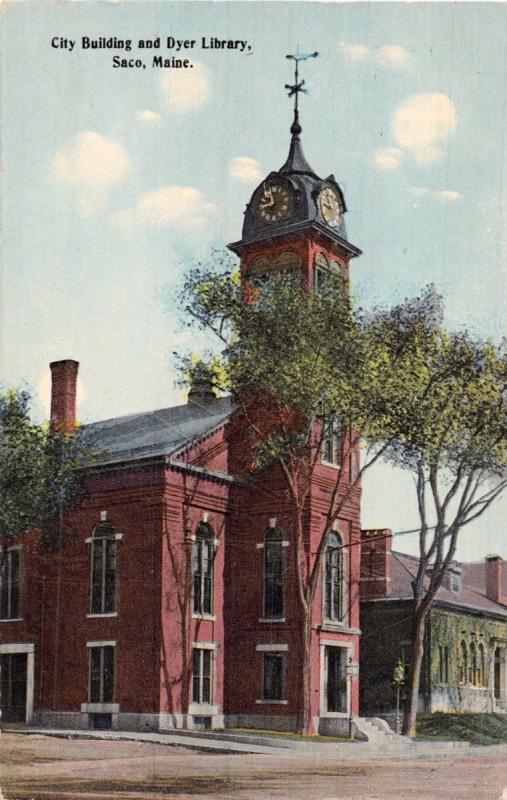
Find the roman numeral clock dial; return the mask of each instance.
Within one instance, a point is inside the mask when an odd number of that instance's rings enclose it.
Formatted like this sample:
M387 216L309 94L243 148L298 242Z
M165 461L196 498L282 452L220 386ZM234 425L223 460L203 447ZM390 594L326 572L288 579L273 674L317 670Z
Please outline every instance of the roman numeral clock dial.
M340 223L341 213L340 201L336 193L330 186L326 186L322 190L319 196L319 204L322 217L327 224L331 227L338 227L339 223Z
M275 183L276 184L265 185L257 206L258 213L262 220L268 223L279 221L289 216L290 198L289 190L284 185Z

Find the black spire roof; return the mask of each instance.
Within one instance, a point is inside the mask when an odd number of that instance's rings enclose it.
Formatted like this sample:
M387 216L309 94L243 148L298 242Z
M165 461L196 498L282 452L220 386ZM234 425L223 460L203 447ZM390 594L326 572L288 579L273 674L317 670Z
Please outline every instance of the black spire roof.
M300 139L302 128L299 121L298 102L299 93L305 92L303 80L299 82L298 69L299 62L316 57L318 52L305 54L299 52L295 55L288 55L295 63L295 78L294 83L285 87L289 92L289 97L294 96L294 117L290 128L291 140L287 159L279 170L270 172L255 189L246 208L241 241L230 243L229 248L234 252L241 254L246 244L268 241L311 229L325 235L346 252L350 258L360 254L360 250L348 242L343 214L347 211L341 188L332 174L323 180L316 174L305 158ZM337 196L341 212L339 224L333 226L323 218L318 199L325 186L330 186ZM273 205L272 192L274 187L288 199L283 214L270 216L262 213L263 205L269 204L270 197Z
M295 109L294 120L290 129L292 136L288 157L284 165L280 168L279 173L284 175L297 174L305 174L311 176L316 180L320 180L307 161L304 155L299 135L303 131L299 121L298 109Z

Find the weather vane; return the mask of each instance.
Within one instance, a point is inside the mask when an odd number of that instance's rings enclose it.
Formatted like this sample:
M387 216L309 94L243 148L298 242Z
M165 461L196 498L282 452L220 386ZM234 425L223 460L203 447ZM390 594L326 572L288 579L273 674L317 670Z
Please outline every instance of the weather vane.
M305 83L304 79L299 82L299 74L298 72L299 62L305 61L311 58L315 58L320 54L316 51L312 53L301 53L298 46L295 54L290 54L286 55L286 58L295 61L295 75L294 84L286 84L284 89L288 90L288 94L289 98L294 96L294 122L292 127L298 128L298 130L293 130L292 133L297 133L301 132L298 117L298 97L300 92L307 93L307 89L303 88Z

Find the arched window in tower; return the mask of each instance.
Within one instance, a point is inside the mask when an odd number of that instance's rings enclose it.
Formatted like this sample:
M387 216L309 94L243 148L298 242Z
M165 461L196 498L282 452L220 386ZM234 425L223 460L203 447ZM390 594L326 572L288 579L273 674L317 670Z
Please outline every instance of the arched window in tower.
M200 523L196 531L195 541L193 545L193 609L195 614L202 615L213 615L213 590L214 568L214 536L212 528L206 523Z
M295 251L284 251L275 258L272 265L274 273L281 275L292 274L299 276L300 269L302 264L300 256Z
M338 623L343 621L346 615L345 610L344 560L343 553L343 543L341 537L335 531L328 533L324 557L324 618L326 620Z
M92 614L108 614L116 611L117 556L117 536L115 528L108 522L101 522L93 531L91 546L91 594L90 609Z
M318 294L325 294L329 287L329 263L326 257L323 253L319 252L314 256L313 273L313 289Z
M253 288L262 288L269 280L272 273L272 265L268 258L261 256L257 256L249 265L247 273L247 278L249 285Z
M466 642L463 639L460 644L460 683L465 684L468 680L468 650Z
M278 528L271 528L264 535L264 580L263 613L264 619L282 619L284 615L284 583L285 565L283 539L283 532Z

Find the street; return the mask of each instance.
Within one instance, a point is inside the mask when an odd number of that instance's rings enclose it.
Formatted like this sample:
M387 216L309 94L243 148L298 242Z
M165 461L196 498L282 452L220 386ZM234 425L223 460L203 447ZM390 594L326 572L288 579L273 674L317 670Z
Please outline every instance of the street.
M507 786L507 746L472 748L466 753L440 759L437 746L433 755L416 758L413 753L373 757L338 763L320 749L312 755L312 745L308 744L308 752L266 755L210 753L178 747L128 741L72 740L5 732L0 739L1 783L4 800L23 798L34 800L158 800L164 798L232 798L258 800L272 798L296 800L399 800L498 800Z

